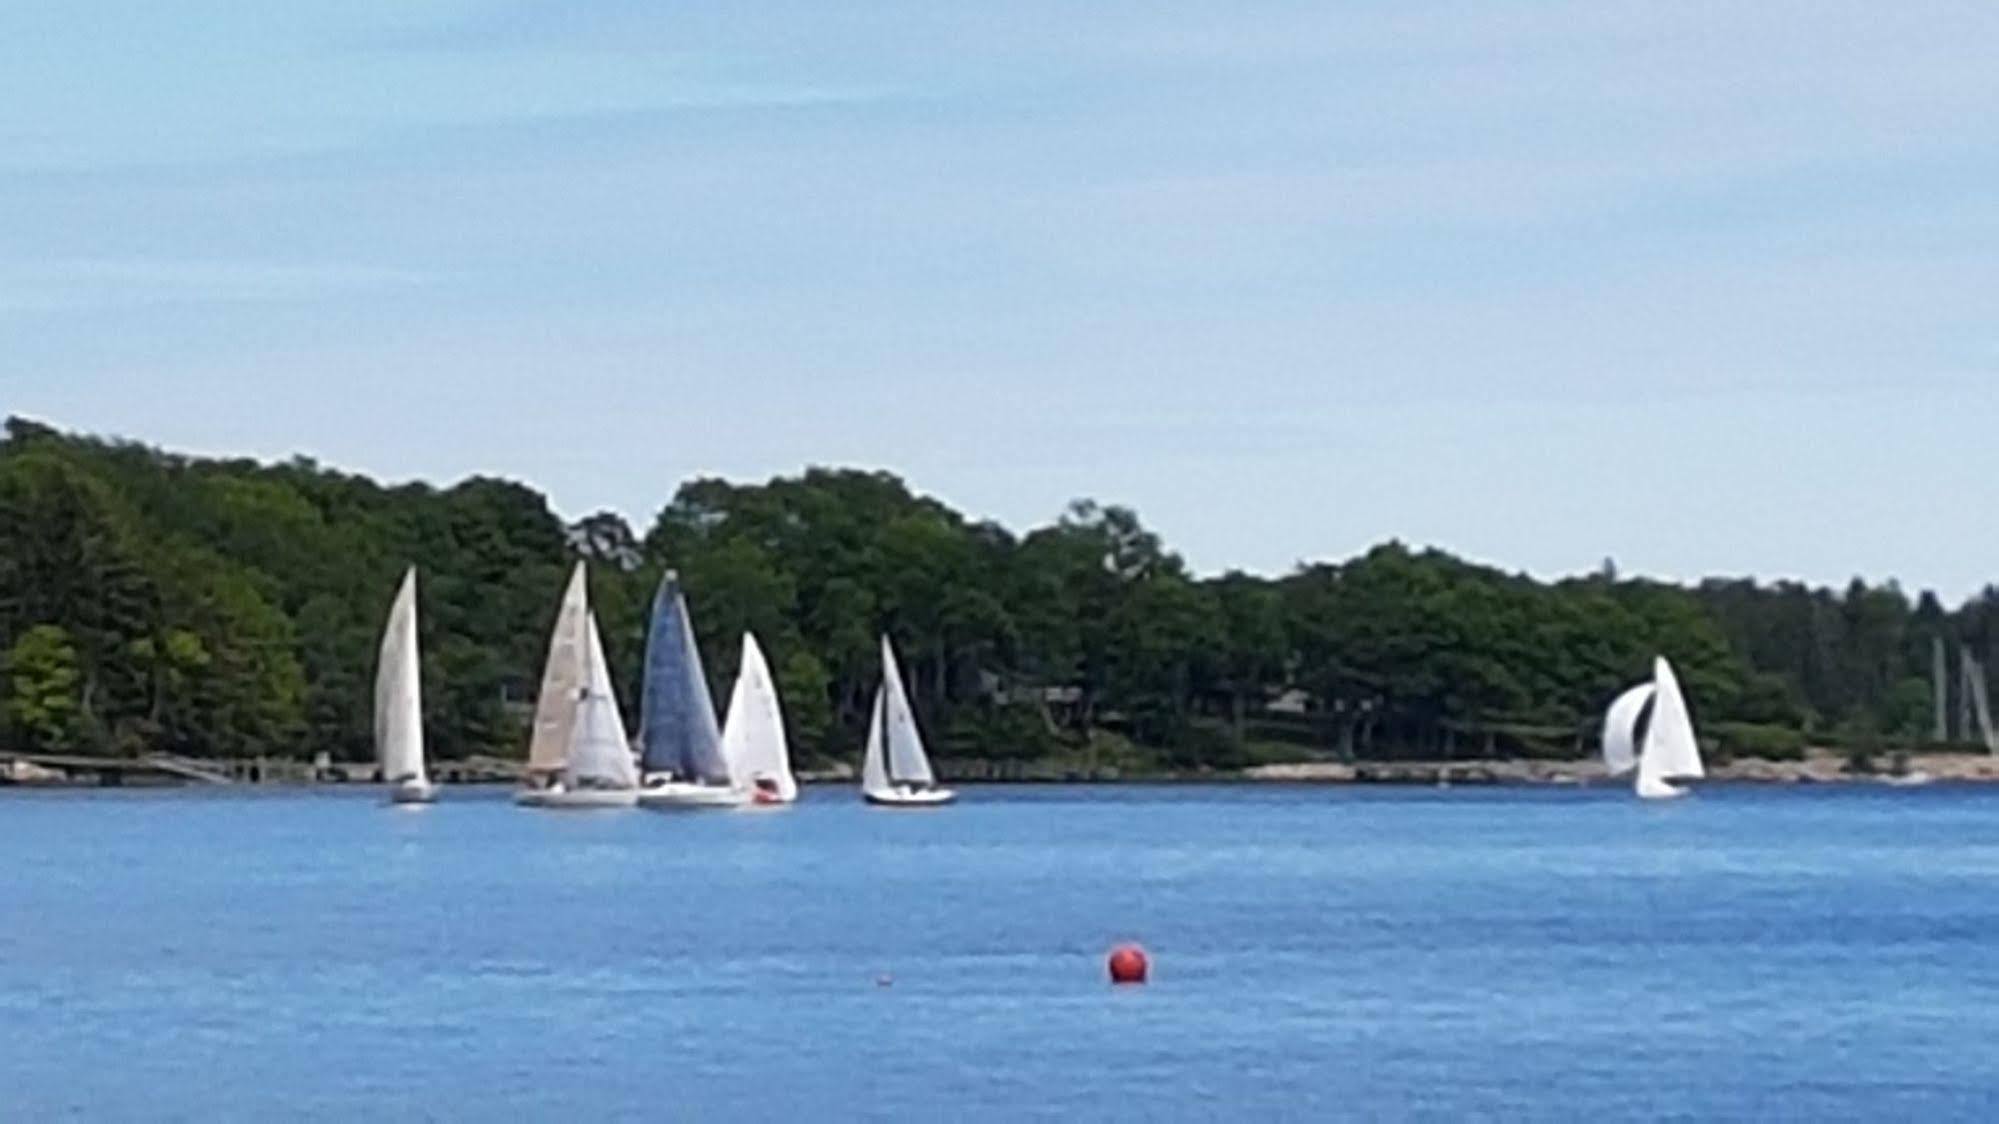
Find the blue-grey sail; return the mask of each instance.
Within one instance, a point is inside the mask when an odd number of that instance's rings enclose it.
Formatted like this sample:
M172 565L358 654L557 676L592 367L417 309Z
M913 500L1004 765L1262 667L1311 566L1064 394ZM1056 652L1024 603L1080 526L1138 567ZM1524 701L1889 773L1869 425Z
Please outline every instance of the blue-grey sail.
M642 768L649 773L672 773L682 779L726 784L731 777L720 747L720 735L714 707L677 574L670 570L663 578L655 596L647 644L641 720Z

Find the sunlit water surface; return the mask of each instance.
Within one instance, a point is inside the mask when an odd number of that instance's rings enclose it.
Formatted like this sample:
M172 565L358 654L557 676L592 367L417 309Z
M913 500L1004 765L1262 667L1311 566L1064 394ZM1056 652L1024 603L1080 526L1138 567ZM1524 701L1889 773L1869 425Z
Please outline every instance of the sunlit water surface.
M501 791L452 790L432 809L390 809L362 790L0 792L0 1093L8 1119L800 1119L1685 1117L1989 1119L1999 1114L1999 795L1968 789L1715 789L1669 807L1642 806L1619 790L1128 787L972 788L957 807L929 812L869 810L845 790L811 789L800 806L775 813L538 813L514 809ZM1142 940L1156 961L1150 987L1107 987L1103 953L1120 939Z

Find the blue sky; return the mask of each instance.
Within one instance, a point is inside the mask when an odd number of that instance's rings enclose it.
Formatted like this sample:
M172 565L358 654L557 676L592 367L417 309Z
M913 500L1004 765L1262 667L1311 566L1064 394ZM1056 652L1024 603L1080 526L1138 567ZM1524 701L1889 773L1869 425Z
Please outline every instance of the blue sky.
M299 453L392 479L500 473L536 483L568 516L612 506L643 527L678 482L696 473L758 479L818 462L886 467L966 511L1025 529L1082 495L1131 504L1201 571L1343 557L1391 535L1546 575L1586 570L1611 555L1630 573L1899 578L1955 598L1999 577L1999 118L1999 5L1925 2L1154 3L676 3L665 0L398 0L268 4L12 0L0 8L0 409L196 452Z

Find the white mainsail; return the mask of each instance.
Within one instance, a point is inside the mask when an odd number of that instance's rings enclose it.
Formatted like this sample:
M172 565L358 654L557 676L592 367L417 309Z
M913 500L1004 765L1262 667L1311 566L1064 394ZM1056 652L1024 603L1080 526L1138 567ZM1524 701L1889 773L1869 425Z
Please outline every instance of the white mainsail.
M888 637L884 635L881 642L883 666L882 738L887 777L892 784L928 786L936 782L906 694L896 658Z
M1656 699L1642 757L1655 759L1656 775L1670 781L1701 779L1705 774L1693 726L1676 676L1670 664L1662 657L1656 659L1654 668Z
M585 684L587 674L585 649L589 617L586 567L580 560L573 569L551 635L546 663L534 715L527 767L531 774L549 775L561 770L568 753L578 714L579 693Z
M1679 783L1705 776L1694 731L1677 678L1668 662L1662 657L1655 659L1653 711L1639 758L1635 792L1642 798L1665 798L1683 795Z
M594 613L586 616L584 683L579 690L576 711L563 767L564 786L573 789L587 787L631 789L637 786L637 771L617 702Z
M421 708L420 661L417 631L417 577L413 566L406 572L393 604L381 641L375 690L374 730L378 762L384 783L427 786Z
M1614 701L1606 713L1601 740L1604 760L1610 776L1620 776L1631 770L1638 762L1637 725L1647 703L1651 701L1656 689L1653 684L1645 683L1628 689Z
M766 660L753 634L744 633L739 672L732 692L720 744L732 776L740 783L753 783L766 778L774 784L776 798L786 802L796 800L798 788L790 763L780 704Z

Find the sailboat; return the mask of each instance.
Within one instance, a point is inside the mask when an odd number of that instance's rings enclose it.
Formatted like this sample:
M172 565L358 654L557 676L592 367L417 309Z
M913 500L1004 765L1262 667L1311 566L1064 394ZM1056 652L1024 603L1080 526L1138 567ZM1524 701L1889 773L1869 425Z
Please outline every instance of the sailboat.
M780 705L765 657L753 634L744 633L739 671L731 696L721 740L722 752L735 775L749 779L751 803L762 805L777 805L795 802L799 788L792 772Z
M862 793L868 804L896 807L934 807L952 802L957 793L937 785L906 694L894 651L886 634L881 641L883 679L874 700L862 773Z
M636 778L594 616L588 607L586 566L580 561L572 572L554 626L534 718L525 785L515 798L523 806L568 808L629 807L635 802Z
M383 781L390 786L390 802L398 804L427 804L436 800L436 789L428 777L425 765L421 705L420 661L417 633L417 584L414 566L405 574L389 615L380 646L375 690L374 729L377 758Z
M1603 734L1603 751L1607 768L1616 777L1636 767L1635 794L1644 799L1666 799L1686 795L1685 783L1705 777L1698 744L1682 691L1672 667L1663 657L1655 658L1652 681L1629 689L1617 698L1606 715ZM1650 716L1641 739L1637 730L1649 704Z
M583 685L577 691L569 742L559 774L545 788L525 790L518 799L527 806L555 808L630 808L636 804L638 775L616 700L594 613L587 617Z
M580 560L574 567L565 590L551 634L533 720L525 780L528 789L538 789L553 783L562 770L577 713L576 703L586 669L585 648L589 616L586 567Z
M668 570L656 591L646 647L640 734L642 776L639 802L648 807L726 807L743 805L750 799L723 752L714 709L686 604L676 573Z

